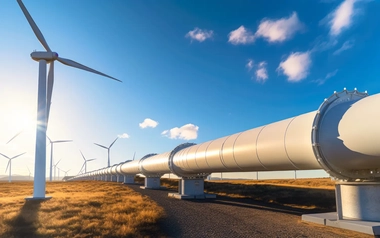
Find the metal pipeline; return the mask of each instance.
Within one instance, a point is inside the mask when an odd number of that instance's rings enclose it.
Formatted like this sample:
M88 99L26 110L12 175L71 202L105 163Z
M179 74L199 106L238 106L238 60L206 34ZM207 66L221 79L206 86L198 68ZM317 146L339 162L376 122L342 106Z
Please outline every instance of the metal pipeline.
M117 171L125 175L133 175L141 173L151 177L159 177L166 173L173 173L181 177L203 177L212 172L272 171L324 169L334 178L350 181L361 180L380 180L380 144L376 138L380 135L380 93L369 97L367 93L360 93L356 89L352 91L344 91L334 94L323 102L318 110L270 124L221 138L196 145L187 143L179 146L171 151L160 154L149 154L138 160L98 170L95 174L90 172L76 177L77 178L92 176L99 174L113 174Z

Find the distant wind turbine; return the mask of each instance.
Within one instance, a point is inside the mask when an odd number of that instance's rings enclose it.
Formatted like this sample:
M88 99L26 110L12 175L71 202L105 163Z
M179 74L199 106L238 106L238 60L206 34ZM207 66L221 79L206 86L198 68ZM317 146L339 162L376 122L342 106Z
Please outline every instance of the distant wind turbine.
M53 148L55 147L53 147L55 143L59 143L72 142L72 140L62 140L52 141L47 135L47 138L49 141L51 145L51 149L50 153L51 151L50 160L50 181L52 181L52 177L53 163Z
M54 180L56 180L56 170L57 166L61 160L61 158L54 166Z
M65 177L68 176L68 171L69 173L70 169L66 171L62 170L65 174Z
M106 146L95 143L94 144L101 147L105 149L107 149L108 153L108 167L110 167L110 150L113 145L119 137L117 137L111 144L109 147L106 147Z
M117 79L76 62L72 60L59 57L57 53L51 50L40 30L25 7L21 0L17 0L18 3L34 33L46 51L35 51L31 53L32 59L39 62L38 98L37 117L36 140L35 159L34 186L33 197L28 199L45 199L46 180L45 176L46 170L46 133L49 116L54 80L54 61L56 60L65 65L84 70L100 75L122 82ZM46 81L46 72L48 62L50 66L48 74L48 78Z
M31 173L28 167L27 167L29 174L29 181L31 177Z
M57 166L58 173L58 177L57 177L59 181L60 175L60 170L62 170L58 167Z
M82 152L80 151L81 154L83 158L84 162L78 174L81 172L82 172L82 171L84 167L84 173L88 172L87 171L87 162L89 162L95 160L95 158L93 159L86 159Z
M11 163L13 159L14 159L26 153L25 151L24 153L20 154L10 158L10 157L7 156L1 153L0 154L1 155L9 160L8 161L8 162L5 172L7 172L9 166L9 177L8 182L11 182L11 177L12 163Z

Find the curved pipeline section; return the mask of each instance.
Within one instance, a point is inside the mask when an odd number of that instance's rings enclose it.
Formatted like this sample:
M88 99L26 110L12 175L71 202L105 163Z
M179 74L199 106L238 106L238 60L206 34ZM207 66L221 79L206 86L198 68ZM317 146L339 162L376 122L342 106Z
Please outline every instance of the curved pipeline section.
M140 159L102 169L78 176L74 179L103 174L114 174L135 175L140 173L150 177L159 177L166 173L173 173L181 177L203 177L212 172L272 171L324 169L333 177L345 180L380 180L380 145L377 138L380 134L380 93L370 97L365 93L345 90L339 93L335 93L329 98L324 101L318 110L280 121L196 145L188 143L177 147L171 151L160 154L149 154Z

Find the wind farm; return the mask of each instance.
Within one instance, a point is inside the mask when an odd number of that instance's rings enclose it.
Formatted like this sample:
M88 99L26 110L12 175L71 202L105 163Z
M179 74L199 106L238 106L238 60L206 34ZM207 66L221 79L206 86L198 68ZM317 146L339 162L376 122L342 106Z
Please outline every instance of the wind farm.
M22 231L53 236L133 236L206 237L218 234L218 237L256 237L313 235L339 237L362 234L379 235L380 227L379 186L380 157L377 145L380 85L376 79L380 72L372 62L378 62L377 43L380 39L375 20L380 6L377 2L344 0L314 2L309 5L287 1L276 3L279 10L274 12L271 2L219 2L217 12L213 2L152 3L148 6L142 3L121 1L92 3L88 0L73 2L58 1L41 5L29 0L15 0L6 3L0 10L0 29L5 37L0 39L0 95L0 154L0 170L5 172L0 192L6 194L12 186L26 189L0 199L1 204L11 204L12 199L21 205L16 208L6 205L6 211L0 214L0 235L15 237L25 235ZM160 212L146 224L138 223L133 228L122 225L128 221L138 221L144 209L126 219L128 208L118 209L135 195ZM48 207L59 207L59 203L69 203L67 215L55 213L55 224L62 223L71 233L49 233L49 222L41 218L54 213ZM94 228L108 216L100 210L97 218L80 211L105 207L119 217L104 225L105 234ZM198 234L186 227L197 227L193 217L202 214L201 222L205 224ZM71 227L68 219L86 219L82 227ZM27 221L26 213L33 214L25 227L17 227L17 221ZM307 184L326 183L326 177L332 184L309 188ZM170 229L170 219L178 221L175 232ZM94 196L88 196L86 186L93 188ZM187 199L203 200L188 205ZM224 223L229 218L242 224ZM71 191L75 196L69 199L65 191ZM278 217L279 223L273 222L269 217ZM324 228L315 228L313 223L322 224ZM116 225L120 233L111 233ZM120 190L135 192L128 195ZM268 229L266 225L283 230ZM277 179L289 182L272 182ZM322 203L314 202L317 196ZM61 56L68 56L76 61Z

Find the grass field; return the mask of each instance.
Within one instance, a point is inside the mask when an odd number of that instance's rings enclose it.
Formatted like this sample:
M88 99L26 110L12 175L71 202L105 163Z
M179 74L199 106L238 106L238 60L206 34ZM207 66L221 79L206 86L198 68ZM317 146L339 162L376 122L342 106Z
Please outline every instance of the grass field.
M33 182L0 182L0 237L10 238L15 237L142 237L160 236L164 237L158 226L158 221L165 216L163 209L148 198L144 197L125 186L118 183L95 181L84 181L80 182L57 182L47 183L46 193L54 198L41 202L26 202L24 198L33 194ZM242 198L247 198L259 201L313 211L335 211L335 203L334 182L329 179L289 179L287 180L214 180L205 182L205 191L223 196ZM178 189L178 180L172 179L161 179L161 184L171 189ZM143 182L143 178L136 178L136 182Z
M0 237L10 238L15 237L109 237L142 237L154 234L161 236L158 226L157 221L164 216L164 210L148 198L144 197L125 186L115 183L92 181L83 181L81 182L57 182L47 183L46 191L47 195L52 195L52 199L41 202L30 201L26 202L24 198L33 194L33 182L26 182L0 183Z

